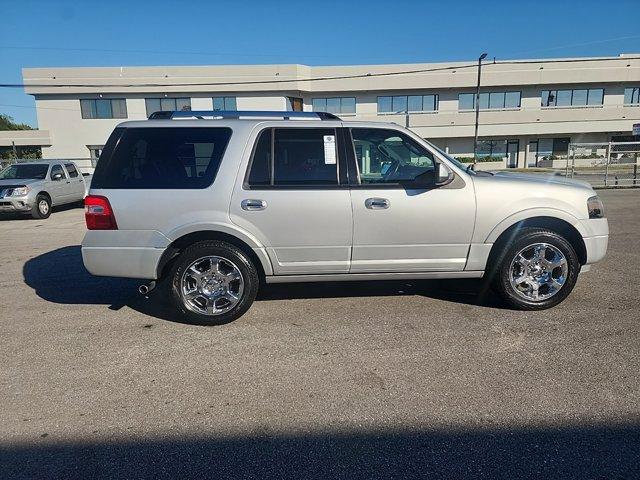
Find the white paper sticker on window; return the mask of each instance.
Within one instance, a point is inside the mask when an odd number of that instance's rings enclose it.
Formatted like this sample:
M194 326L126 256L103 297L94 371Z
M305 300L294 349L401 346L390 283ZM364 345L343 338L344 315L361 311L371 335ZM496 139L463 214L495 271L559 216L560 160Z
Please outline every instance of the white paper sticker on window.
M336 150L335 135L324 135L324 152L325 164L336 164Z

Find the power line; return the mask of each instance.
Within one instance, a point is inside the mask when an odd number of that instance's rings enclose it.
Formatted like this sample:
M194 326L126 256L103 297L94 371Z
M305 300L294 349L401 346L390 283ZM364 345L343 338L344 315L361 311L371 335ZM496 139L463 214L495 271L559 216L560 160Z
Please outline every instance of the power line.
M183 83L147 83L125 84L74 84L0 83L0 88L23 88L27 87L54 88L116 88L173 87L224 86L267 84L268 85L288 83L299 83L366 78L374 78L403 75L429 73L433 72L457 70L477 67L476 62L471 64L453 65L448 66L400 71L372 73L311 78L238 81L232 82L205 82ZM568 59L526 60L507 60L490 62L485 64L485 68L495 65L527 65L534 64L592 62L613 61L622 61L639 60L640 56L620 57L615 58L607 57L586 59L582 58Z
M465 65L441 67L427 69L422 69L403 71L372 73L327 77L271 80L260 80L229 82L207 82L203 83L199 82L194 83L154 84L149 83L145 84L127 84L119 85L97 84L6 84L0 84L1 88L43 87L73 87L77 88L82 87L96 88L107 87L164 87L187 86L211 86L234 85L269 84L277 84L297 82L308 82L362 78L378 77L422 73L451 70L474 67L475 63Z
M605 39L586 42L570 44L534 50L515 52L505 54L507 55L512 56L527 55L532 53L554 51L578 47L596 45L605 43L609 43L617 41L640 38L640 35L629 35L625 36Z

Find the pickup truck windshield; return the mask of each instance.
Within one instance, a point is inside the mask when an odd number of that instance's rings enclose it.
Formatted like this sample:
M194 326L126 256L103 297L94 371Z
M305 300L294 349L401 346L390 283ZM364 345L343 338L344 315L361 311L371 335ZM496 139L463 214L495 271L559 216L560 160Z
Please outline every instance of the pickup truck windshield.
M21 179L45 179L48 169L48 164L15 164L9 166L0 173L0 180Z

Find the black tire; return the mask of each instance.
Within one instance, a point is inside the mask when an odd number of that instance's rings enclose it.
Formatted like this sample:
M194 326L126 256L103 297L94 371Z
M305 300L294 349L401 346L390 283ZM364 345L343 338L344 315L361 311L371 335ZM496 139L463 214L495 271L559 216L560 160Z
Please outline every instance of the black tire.
M501 253L495 260L495 266L490 273L493 288L504 301L512 307L522 310L541 310L553 307L562 302L572 291L576 283L581 266L574 248L564 237L557 233L546 229L538 228L523 228L511 243L504 248ZM535 244L548 244L560 251L566 260L567 270L562 286L548 298L534 301L526 297L526 293L519 292L511 283L511 269L516 257L520 252ZM547 294L552 293L547 289Z
M35 204L32 209L31 214L33 218L38 219L44 219L48 218L51 214L51 200L47 196L43 194L37 195Z
M259 286L259 277L255 266L245 252L233 245L222 241L209 240L196 243L186 248L178 257L173 264L168 277L171 303L181 320L186 323L202 325L219 325L231 322L244 314L251 306L257 294ZM181 287L184 271L197 260L210 256L220 257L229 261L239 270L243 284L243 289L238 302L228 311L213 315L198 313L187 307L181 293Z

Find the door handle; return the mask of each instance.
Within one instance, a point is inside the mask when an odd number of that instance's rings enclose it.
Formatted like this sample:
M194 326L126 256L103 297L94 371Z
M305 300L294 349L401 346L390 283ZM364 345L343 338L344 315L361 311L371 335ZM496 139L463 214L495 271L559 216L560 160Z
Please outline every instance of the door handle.
M365 200L365 207L369 209L388 209L390 205L390 203L388 199L382 198L369 198Z
M246 199L241 202L241 207L243 210L250 211L263 210L267 207L267 202L263 200L255 199Z

